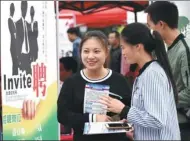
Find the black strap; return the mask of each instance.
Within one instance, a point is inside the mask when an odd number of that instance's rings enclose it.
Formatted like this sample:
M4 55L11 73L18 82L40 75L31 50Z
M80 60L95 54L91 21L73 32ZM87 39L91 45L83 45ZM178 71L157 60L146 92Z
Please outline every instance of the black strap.
M184 38L182 38L182 41L186 49L187 57L187 59L189 71L190 73L190 52L189 47L186 42Z

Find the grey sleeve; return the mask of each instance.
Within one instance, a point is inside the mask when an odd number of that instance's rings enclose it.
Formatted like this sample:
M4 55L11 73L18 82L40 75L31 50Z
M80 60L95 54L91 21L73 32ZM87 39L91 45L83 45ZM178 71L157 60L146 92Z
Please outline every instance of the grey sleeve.
M180 72L184 86L184 90L183 88L179 93L179 106L182 107L190 107L190 74L188 66L187 53L185 52L183 53L182 54L180 60Z

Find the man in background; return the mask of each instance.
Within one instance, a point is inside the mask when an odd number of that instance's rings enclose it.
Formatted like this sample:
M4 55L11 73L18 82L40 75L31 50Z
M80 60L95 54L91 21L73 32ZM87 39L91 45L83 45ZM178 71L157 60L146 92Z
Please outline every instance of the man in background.
M60 63L60 81L61 85L60 88L61 88L65 80L72 75L77 72L77 61L72 57L62 57L62 59L61 57L59 61ZM70 127L66 125L62 126L61 127L61 133L64 134L70 135L72 132L72 131L71 127Z
M68 39L73 43L73 54L72 54L74 58L78 61L80 59L79 55L80 57L79 52L79 48L81 40L81 38L79 36L79 30L76 28L72 28L74 27L70 28L67 30Z
M108 37L109 43L111 47L110 49L109 68L114 71L120 73L121 71L121 55L120 40L120 36L119 32L115 31L112 31L111 34L110 32Z
M77 64L76 60L72 57L62 57L62 59L61 57L59 61L60 63L60 81L63 82L69 77L73 74L77 72Z
M173 3L168 1L157 1L150 5L144 12L148 13L147 19L147 23L150 28L160 33L167 46L168 50L167 55L168 53L168 58L171 66L173 75L175 80L178 92L178 106L177 104L178 112L178 116L179 124L181 132L181 136L182 140L190 140L190 134L189 136L190 130L190 40L185 37L178 29L178 21L179 15L177 6Z

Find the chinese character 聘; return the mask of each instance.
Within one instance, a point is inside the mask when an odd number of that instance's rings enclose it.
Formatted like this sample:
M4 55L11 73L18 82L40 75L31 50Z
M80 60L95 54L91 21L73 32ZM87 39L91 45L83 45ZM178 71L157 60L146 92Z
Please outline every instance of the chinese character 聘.
M44 98L46 91L46 83L45 85L46 79L46 65L45 67L44 63L41 63L40 67L39 64L34 65L33 68L33 90L36 91L36 96L39 97L39 88L43 89L42 90L42 95Z

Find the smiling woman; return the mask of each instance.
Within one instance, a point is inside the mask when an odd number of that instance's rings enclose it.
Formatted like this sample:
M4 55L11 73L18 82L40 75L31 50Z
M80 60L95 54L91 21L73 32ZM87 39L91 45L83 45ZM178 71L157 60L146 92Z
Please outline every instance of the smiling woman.
M88 70L96 71L100 69L100 70L104 68L104 66L106 67L107 60L108 54L108 43L107 38L102 32L98 31L90 31L92 32L88 32L85 37L82 41L80 46L80 50L82 62L85 67Z
M105 122L112 121L115 116L117 116L119 121L122 118L114 112L108 112L106 111L102 113L106 108L102 108L97 98L101 95L108 94L104 89L105 88L110 92L118 95L117 98L122 97L123 102L127 105L130 105L130 98L131 92L127 82L124 77L117 73L109 69L104 66L108 55L108 41L106 36L102 32L98 31L91 31L86 34L81 43L80 49L81 59L84 66L84 69L74 75L65 81L60 93L58 100L58 121L62 124L71 126L74 130L74 141L103 141L107 140L112 141L118 141L125 140L126 136L125 134L117 134L95 135L83 135L84 125L85 122ZM90 99L90 102L86 102L86 99ZM94 87L98 88L97 90L93 89ZM109 95L112 97L114 95Z

